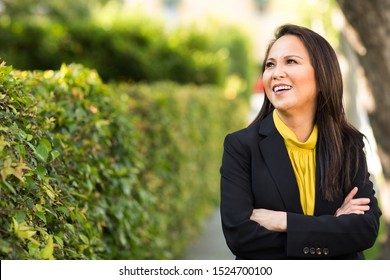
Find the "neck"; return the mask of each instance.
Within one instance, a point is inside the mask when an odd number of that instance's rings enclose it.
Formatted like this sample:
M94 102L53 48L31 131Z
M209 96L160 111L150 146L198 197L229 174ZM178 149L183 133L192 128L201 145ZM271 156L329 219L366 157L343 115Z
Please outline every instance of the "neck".
M310 136L312 132L314 125L314 113L312 114L293 114L295 115L287 114L285 113L277 110L277 113L280 118L287 127L293 131L297 138L300 142L306 142Z

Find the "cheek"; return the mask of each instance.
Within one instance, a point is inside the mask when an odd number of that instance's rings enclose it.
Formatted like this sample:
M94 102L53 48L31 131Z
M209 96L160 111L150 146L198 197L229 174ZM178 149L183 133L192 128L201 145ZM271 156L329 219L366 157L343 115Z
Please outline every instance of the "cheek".
M264 86L266 89L270 84L270 75L266 72L264 72L262 76L263 87Z
M317 92L317 88L315 74L313 69L311 69L307 71L309 73L306 76L306 82L309 86L310 87L314 90L313 91Z
M296 83L298 84L301 91L305 93L305 95L311 96L314 97L317 95L317 87L314 76L313 76L309 74L305 76L302 76L296 79Z
M269 94L269 90L265 89L265 92L264 92L266 96L268 99L269 100L271 101L272 99L272 95Z
M270 83L271 81L268 76L270 75L264 74L263 75L262 80L264 88L265 95L270 99L272 96L271 97L269 93L271 92L270 86L271 87Z
M316 81L311 81L311 83L308 83L308 90L311 94L314 99L317 95L318 89L317 91L317 86L315 82Z

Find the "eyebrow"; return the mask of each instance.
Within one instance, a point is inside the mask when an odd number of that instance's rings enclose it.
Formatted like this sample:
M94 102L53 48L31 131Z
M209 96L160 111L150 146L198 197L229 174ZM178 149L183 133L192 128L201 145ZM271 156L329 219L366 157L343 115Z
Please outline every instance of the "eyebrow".
M293 58L294 57L298 58L302 60L304 60L301 56L297 55L288 55L284 56L285 60L287 58L288 59L289 58ZM274 61L277 59L270 57L272 58L267 58L267 62L269 60Z

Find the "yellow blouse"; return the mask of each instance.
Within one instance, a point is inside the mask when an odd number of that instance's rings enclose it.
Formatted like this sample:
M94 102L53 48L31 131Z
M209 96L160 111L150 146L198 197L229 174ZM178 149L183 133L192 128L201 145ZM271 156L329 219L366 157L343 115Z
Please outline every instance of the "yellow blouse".
M290 130L283 122L278 115L276 108L273 112L273 117L276 128L283 138L294 170L299 190L302 208L305 215L313 215L315 202L316 166L316 144L318 136L318 127L315 125L312 132L307 141L303 143L299 141L293 131Z

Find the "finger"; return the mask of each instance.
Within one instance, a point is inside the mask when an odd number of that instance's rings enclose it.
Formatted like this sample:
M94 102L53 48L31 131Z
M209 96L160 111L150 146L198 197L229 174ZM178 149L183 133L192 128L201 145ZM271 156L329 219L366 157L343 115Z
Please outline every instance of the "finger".
M360 206L355 206L351 207L349 211L353 212L354 211L358 210L359 211L367 211L371 208L367 205L358 205Z
M361 214L369 210L371 208L367 205L363 205L365 206L352 206L347 208L341 209L340 210L336 215L336 216L344 214L350 214L352 213Z
M339 216L345 214L350 214L352 213L361 214L369 210L370 208L370 206L365 204L358 204L346 203L348 204L344 205L337 210L335 216Z
M360 210L357 210L353 211L347 214L356 214L361 215L365 213L365 212Z
M350 202L351 205L365 205L370 203L370 199L368 198L360 198L356 199L352 199Z
M348 203L344 203L340 208L340 212L341 211L344 213L349 213L354 210L356 209L360 209L366 211L370 210L369 209L369 205L370 199L366 198L360 198L358 199L353 199L349 202Z
M357 193L358 192L358 188L356 187L354 187L346 197L344 201L349 201L353 199L353 198Z
M336 213L335 216L338 217L342 215L355 214L361 215L365 213L365 211L361 210L355 210L353 211L341 211Z

